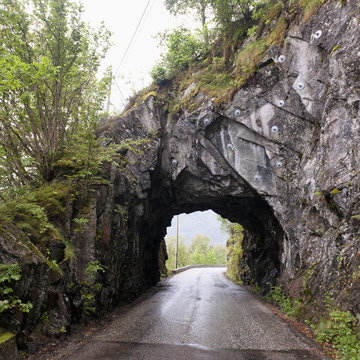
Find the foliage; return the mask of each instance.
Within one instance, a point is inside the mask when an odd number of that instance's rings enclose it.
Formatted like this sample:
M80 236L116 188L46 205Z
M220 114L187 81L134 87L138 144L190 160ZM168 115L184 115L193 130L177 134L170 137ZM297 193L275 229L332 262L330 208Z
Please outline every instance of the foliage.
M267 48L265 40L261 39L262 40L255 41L250 43L243 49L239 52L236 58L236 65L239 78L247 79L251 77L255 72L256 66L264 56L266 52Z
M162 61L155 66L151 72L151 75L155 83L160 83L164 81L169 80L175 76L178 72L187 68L191 63L193 61L201 56L204 52L204 45L201 40L187 29L183 28L178 28L170 32L166 32L161 35L161 44L166 47L166 53L161 55Z
M333 55L335 51L336 52L341 46L341 44L338 44L334 46L330 53L330 55Z
M17 262L10 265L0 264L0 314L6 311L13 309L18 309L23 312L29 312L33 307L30 302L24 303L16 296L12 295L14 291L11 284L12 282L17 281L21 279L21 270Z
M1 26L0 31L0 66L2 70L0 85L0 113L2 120L2 126L0 130L0 186L4 188L24 184L33 184L54 178L54 164L76 141L80 135L87 145L93 136L96 121L109 85L110 77L109 72L100 82L95 78L99 65L109 46L109 33L103 26L97 31L91 30L81 19L82 7L66 0L0 0L0 4L3 9L0 13Z
M325 2L327 0L301 0L298 2L298 6L303 9L303 22L305 23L310 20L310 19L322 6Z
M93 282L83 281L81 291L83 304L82 304L84 315L88 315L92 314L96 312L96 296L100 291L102 287L102 284L98 282ZM99 272L105 273L107 267L101 264L99 260L97 260L88 263L86 268L84 272L85 274L89 274L91 280L95 280L96 277Z
M0 216L3 222L11 222L16 223L17 227L26 234L33 243L40 246L44 252L47 244L53 239L60 239L61 237L57 229L49 221L43 208L34 202L28 197L21 197L7 202L0 205Z
M325 301L329 316L323 320L316 326L312 326L315 330L317 341L329 343L338 349L343 359L356 360L360 358L360 335L356 328L358 321L356 317L349 311L342 311L334 306L332 300L329 296L326 296Z
M190 264L190 255L188 249L188 248L185 242L185 238L181 236L179 236L178 245L178 267L182 267ZM176 236L166 237L166 250L167 248L168 259L166 263L168 270L171 270L175 268L175 263L176 241Z
M251 18L251 9L254 2L253 0L214 0L212 1L215 20L221 27L227 28L230 23L238 20L242 18L246 21Z
M99 260L89 262L85 270L85 272L89 274L90 278L93 279L95 278L97 273L100 272L105 273L107 267L101 264Z
M242 271L241 266L241 261L243 254L243 250L242 245L244 237L243 231L244 231L243 227L239 224L235 223L232 223L228 220L218 216L218 219L221 223L221 230L229 235L227 242L227 257L228 261L227 266L227 276L234 282L240 284L242 283L241 276Z
M92 192L94 185L106 183L103 172L104 164L112 164L119 167L124 167L129 163L127 153L136 153L140 154L148 148L151 141L151 137L138 139L125 139L118 144L113 142L112 138L96 138L94 133L87 139L79 136L77 142L64 155L61 159L57 161L55 165L59 172L58 176L60 176L62 171L65 178L69 180L75 190L74 193L82 207L86 206ZM84 220L77 220L73 221L79 225L82 225ZM82 226L79 226L79 232Z
M211 4L212 0L165 0L165 5L168 11L174 15L179 14L184 14L191 10L195 10L196 14L200 19L203 26L205 25L206 21L206 13Z
M202 234L198 234L194 237L193 237L189 246L187 246L183 237L179 236L178 253L178 267L184 267L182 266L203 264L212 265L210 264L219 265L225 265L225 247L221 244L214 246L210 245L210 238ZM175 258L176 236L165 238L167 247L168 259L166 264L169 271L175 268Z
M310 325L312 329L314 329L317 341L330 344L339 351L342 359L353 360L359 359L360 353L360 335L357 329L358 319L349 311L343 311L333 305L333 301L330 296L326 295L325 298L327 313L317 325ZM274 286L266 297L267 301L275 301L283 312L290 316L297 317L301 310L302 305L299 299L292 300L290 297L286 296L281 286Z
M49 243L53 240L58 240L63 241L66 246L68 245L52 222L63 222L67 216L66 203L71 197L71 186L53 182L53 184L40 187L31 191L24 189L24 193L20 193L12 198L7 197L0 205L0 230L8 223L15 224L17 228L26 234L30 241L39 248L44 255Z
M283 312L290 316L294 316L293 317L298 315L298 307L294 306L290 297L286 296L282 287L283 286L273 286L270 291L266 296L267 300L271 301L275 301Z

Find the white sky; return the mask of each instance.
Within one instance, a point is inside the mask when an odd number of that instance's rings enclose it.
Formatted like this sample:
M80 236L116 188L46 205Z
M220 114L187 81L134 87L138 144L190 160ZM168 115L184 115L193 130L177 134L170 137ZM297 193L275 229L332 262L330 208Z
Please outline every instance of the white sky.
M220 230L220 223L217 219L217 214L211 210L205 211L199 211L188 214L179 214L179 236L185 237L185 242L189 245L191 242L192 238L199 234L205 235L209 237L212 245L222 244L225 245L227 240L229 236ZM171 226L167 228L167 233L166 237L176 236L176 216L174 216L172 220Z
M169 14L164 5L164 0L151 0L149 5L132 44L116 76L116 81L126 99L134 93L131 89L139 90L145 87L151 83L150 71L160 57L161 50L158 46L160 40L154 37L160 32L166 29L181 25L187 21L187 26L194 26L193 18L175 17ZM109 51L107 57L103 63L104 69L110 65L112 65L114 73L117 70L124 55L136 28L149 0L80 0L84 7L84 19L92 25L92 27L98 28L101 22L104 21L107 29L113 33L112 40L113 46ZM124 104L116 84L113 84L112 91L110 112L123 110Z

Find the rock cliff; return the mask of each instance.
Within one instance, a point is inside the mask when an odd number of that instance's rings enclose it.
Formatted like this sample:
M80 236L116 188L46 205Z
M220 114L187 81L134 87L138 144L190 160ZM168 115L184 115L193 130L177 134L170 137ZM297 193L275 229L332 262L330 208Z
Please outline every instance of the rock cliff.
M271 284L282 284L291 296L301 298L308 306L308 315L316 312L323 307L324 294L329 293L337 303L357 314L360 310L360 270L359 235L360 213L359 188L360 64L359 10L355 2L349 1L346 6L332 2L325 4L305 25L301 22L293 24L288 29L283 46L273 45L258 65L255 77L233 95L232 99L218 107L206 93L198 92L193 100L202 105L190 112L185 106L171 119L155 98L151 96L108 129L111 138L126 136L126 128L131 133L137 128L140 137L155 132L157 137L148 156L142 157L136 169L138 199L143 199L139 204L140 237L147 247L143 256L149 271L148 276L156 273L150 253L155 254L165 229L174 214L210 208L229 220L241 223L247 230L242 268L245 283L257 284L265 293ZM194 83L183 94L184 99L194 87Z

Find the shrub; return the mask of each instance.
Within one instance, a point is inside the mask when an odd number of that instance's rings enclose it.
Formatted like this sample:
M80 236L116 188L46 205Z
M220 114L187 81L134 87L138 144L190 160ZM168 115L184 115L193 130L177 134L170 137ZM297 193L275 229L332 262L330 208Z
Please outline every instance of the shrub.
M274 301L275 301L283 312L290 316L297 316L299 310L295 307L293 305L290 297L286 296L282 287L280 286L273 286L270 291L268 295L266 296L267 300Z
M339 350L342 359L353 360L358 360L360 357L360 341L359 334L356 329L357 323L357 318L349 311L342 311L332 305L332 300L327 295L326 301L329 314L328 318L324 319L316 326L312 326L315 330L316 337L317 341L322 342L331 343L333 347Z
M33 307L30 302L24 303L16 296L12 295L14 290L11 286L11 282L20 280L21 276L21 270L17 262L10 265L0 264L0 314L6 311L13 309L18 309L23 312L29 312Z

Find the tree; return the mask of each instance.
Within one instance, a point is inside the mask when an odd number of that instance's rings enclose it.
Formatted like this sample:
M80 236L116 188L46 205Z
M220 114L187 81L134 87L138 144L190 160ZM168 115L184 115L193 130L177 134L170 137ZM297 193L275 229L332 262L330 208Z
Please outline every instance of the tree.
M192 264L207 264L208 256L209 258L210 242L210 238L206 236L201 234L197 234L194 238L193 236L191 243L189 247L189 253L191 254L192 258Z
M165 6L169 12L175 15L180 14L184 14L190 10L195 10L200 19L202 26L205 26L207 17L206 14L208 8L211 2L210 0L165 0Z
M251 17L251 7L254 2L253 0L211 0L212 7L215 15L215 20L219 25L226 27L232 22L243 18L248 21Z
M218 265L222 265L226 264L226 246L222 244L217 244L214 248L214 255L215 261L214 263Z
M99 81L96 76L100 63L109 47L110 34L103 26L97 31L92 30L81 20L82 7L67 0L0 0L0 116L2 120L0 131L0 187L4 189L6 181L10 187L52 180L55 164L81 137L87 146L94 138L94 129L108 90L110 79L109 74ZM32 13L26 12L27 8L32 9Z
M195 11L201 22L203 32L204 40L206 48L208 47L209 43L209 37L208 30L206 25L207 19L207 11L210 5L211 1L209 0L165 0L165 5L168 11L174 15L187 13L190 10L195 10Z
M161 44L166 46L167 51L164 55L163 53L161 62L156 65L151 72L151 76L156 83L160 83L163 81L169 80L175 76L178 72L186 69L190 65L193 60L202 55L203 51L203 44L188 30L184 28L179 28L162 34L161 39Z
M165 239L168 256L168 259L166 264L168 269L171 270L175 268L175 262L176 240L176 236L172 236ZM184 266L189 265L189 255L185 240L182 236L179 237L178 250L178 267L182 267Z

